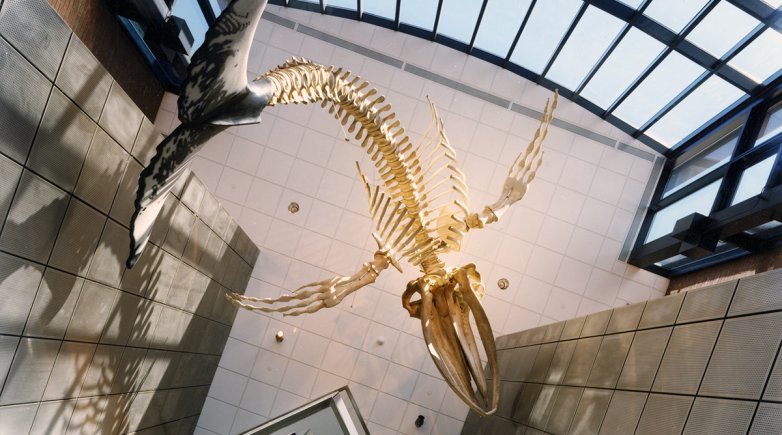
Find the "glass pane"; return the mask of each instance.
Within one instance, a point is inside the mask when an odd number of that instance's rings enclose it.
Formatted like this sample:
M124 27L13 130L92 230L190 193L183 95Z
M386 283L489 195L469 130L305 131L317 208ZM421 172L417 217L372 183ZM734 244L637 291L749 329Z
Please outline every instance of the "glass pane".
M651 73L625 100L615 111L614 115L636 128L640 127L703 73L704 69L676 52L671 52Z
M427 30L433 30L435 17L437 10L438 0L402 0L400 11L400 21L404 23L418 27Z
M603 108L608 108L631 84L662 51L666 46L636 28L631 28L581 93L587 99Z
M644 12L644 14L678 34L701 10L708 0L654 0L647 8Z
M671 147L696 130L713 117L742 97L747 95L717 76L713 76L708 79L666 114L647 131L647 135L667 146Z
M581 0L548 0L537 2L532 12L529 20L511 57L511 61L532 71L538 73L542 72L562 38L571 24L581 5Z
M684 255L680 254L661 261L654 264L658 266L663 267L668 266L679 261L689 258Z
M396 3L394 0L362 0L362 9L363 13L367 13L393 20L395 19Z
M442 9L438 26L438 33L468 44L471 40L483 0L444 0ZM503 31L513 31L510 29L503 29Z
M720 58L738 43L757 26L761 23L728 2L720 2L695 28L686 38L716 57Z
M775 9L780 7L781 5L782 7L782 0L762 0L762 1L770 6Z
M325 2L326 6L338 7L341 8L355 11L357 7L357 4L356 0L326 0Z
M761 193L766 184L777 155L773 155L746 169L742 175L732 201L731 206Z
M227 5L225 2L220 2L217 0L209 0L209 3L216 17L220 16L220 15Z
M773 29L769 28L733 58L728 64L746 75L751 79L758 83L762 83L782 69L782 55L780 55L780 47L782 47L782 35Z
M755 145L761 144L767 140L781 133L782 133L782 103L780 103L770 109L764 121L759 133L758 138L755 143Z
M654 215L652 223L645 239L645 243L655 240L671 232L679 219L694 213L699 213L706 216L709 215L715 198L718 191L721 180L717 180L698 191L678 201L659 211Z
M189 54L192 55L203 42L208 25L202 11L197 2L193 1L180 1L175 2L172 15L185 20L194 39L192 49Z
M718 140L710 147L674 169L667 183L663 197L665 197L679 190L724 164L729 161L738 141L741 129L737 128L732 132Z
M518 30L529 7L531 0L493 0L488 3L475 42L475 47L498 56L504 58L507 54Z
M775 221L770 221L747 230L744 232L750 235L754 235L766 231L778 228L782 225L782 223Z
M625 4L628 6L632 7L633 9L637 9L643 2L643 0L620 0L620 2Z
M610 15L595 7L589 6L547 74L547 78L571 90L575 90L609 46L624 26L625 22Z

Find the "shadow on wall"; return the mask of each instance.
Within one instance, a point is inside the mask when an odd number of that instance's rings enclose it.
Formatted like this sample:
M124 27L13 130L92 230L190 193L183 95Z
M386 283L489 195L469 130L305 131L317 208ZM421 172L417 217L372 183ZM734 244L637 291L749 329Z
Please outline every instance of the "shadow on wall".
M187 433L194 428L237 310L222 298L226 288L243 294L258 251L196 177L184 174L174 196L170 196L153 232L153 239L135 269L125 270L129 247L128 224L141 165L97 125L85 143L68 146L69 132L87 117L54 86L48 98L47 111L60 100L68 107L57 118L46 112L40 122L14 110L17 104L0 93L3 117L14 121L14 129L36 132L35 143L16 158L27 163L24 168L0 156L0 163L12 171L0 181L0 211L6 218L0 238L0 289L10 289L14 314L0 321L6 339L13 341L6 374L0 397L0 415L15 405L13 413L34 433L57 433L66 431L123 433L168 423L165 430ZM74 101L85 101L103 78L98 71L89 76ZM152 145L160 135L152 134Z

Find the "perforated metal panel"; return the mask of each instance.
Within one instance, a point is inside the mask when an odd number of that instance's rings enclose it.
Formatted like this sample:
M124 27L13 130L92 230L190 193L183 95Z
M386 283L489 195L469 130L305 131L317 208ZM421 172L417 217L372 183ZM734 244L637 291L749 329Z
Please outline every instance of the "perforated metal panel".
M554 354L546 379L546 383L555 384L561 383L568 368L571 358L576 347L577 341L572 340L557 343L557 347Z
M107 217L102 215L77 199L73 198L68 207L50 259L50 264L76 275L85 276L91 262L93 254L98 243Z
M556 341L560 339L563 330L565 325L565 321L561 321L548 325L543 339L543 343Z
M0 78L0 108L0 129L3 133L0 137L0 151L19 163L24 163L26 159L52 87L51 83L4 40L0 38ZM26 85L20 87L21 82Z
M134 209L134 202L138 180L140 174L143 168L133 159L128 159L124 174L117 193L111 208L110 216L124 225L129 225L130 219Z
M604 390L592 389L586 388L583 393L571 425L569 433L576 434L597 434L599 430L609 404L613 391L609 390Z
M756 406L755 402L728 400L698 397L694 403L685 427L684 435L695 435L744 434L748 429Z
M732 397L758 400L782 338L782 312L767 314L726 320L704 378L699 394L723 397Z
M529 346L531 347L515 348L504 351L505 357L503 360L505 364L501 364L500 369L502 380L523 381L527 379L535 361L539 346Z
M113 79L75 34L70 40L61 68L55 82L58 87L95 121L97 122L107 98Z
M650 390L671 333L672 327L646 330L636 332L618 382L617 387L624 389Z
M685 295L682 293L668 296L648 301L647 302L643 314L639 323L639 329L643 329L655 327L671 325L675 322L681 307Z
M0 333L7 334L21 335L26 320L35 296L35 290L37 289L43 275L43 267L38 265L0 252Z
M693 397L680 396L656 394L651 394L648 399L645 406L635 433L637 435L642 435L677 434L681 433L686 421L690 407L693 401Z
M113 286L118 287L125 268L125 261L128 257L130 236L127 230L114 222L108 219L88 273L88 278Z
M7 336L0 336L0 384L4 383L16 351L19 340L19 337Z
M560 387L546 426L544 431L555 434L567 434L573 419L584 389L576 387Z
M648 394L644 393L623 391L615 391L609 405L604 419L600 428L600 435L630 434L634 432L644 407Z
M543 386L540 384L527 384L525 383L522 388L520 399L514 411L512 419L517 422L525 424L529 424L530 415L541 393Z
M6 383L0 396L0 404L4 405L18 403L35 402L40 401L57 355L61 342L50 340L26 338L22 338L19 345L7 377Z
M604 334L612 314L613 310L608 310L589 315L586 319L580 335L580 337L589 337Z
M119 85L115 81L111 88L98 124L127 151L131 151L142 122L143 114Z
M614 309L606 331L607 334L634 330L637 328L646 303L643 302Z
M581 331L583 328L586 317L578 317L578 318L567 320L561 334L560 340L565 340L579 338Z
M105 326L114 308L119 291L112 288L95 283L87 280L82 290L82 295L79 299L75 308L73 317L67 329L65 337L67 340L95 342L98 342Z
M558 392L562 387L544 385L536 399L529 417L529 425L539 429L544 429L553 410Z
M78 397L81 388L82 382L86 374L86 366L85 362L91 360L96 347L94 344L71 342L66 341L62 343L46 387L43 397L44 401Z
M548 343L540 346L536 356L534 365L527 380L531 382L536 382L543 383L549 370L553 356L557 347L557 343Z
M760 403L751 427L750 435L765 435L779 433L779 430L782 426L782 404L766 403Z
M9 252L43 263L47 261L51 252L58 231L68 204L68 197L66 193L26 170L22 175L19 188L11 207L3 231L0 235L0 247Z
M63 401L56 401L41 403L36 414L30 433L36 434L53 433L65 433L74 408L78 400L72 399Z
M521 397L522 383L518 382L501 382L500 387L500 398L495 415L504 418L511 418L513 412Z
M138 134L135 140L131 154L137 158L142 164L147 165L151 159L155 152L157 145L162 141L163 137L155 128L153 123L145 117L144 117ZM211 195L207 195L204 197L211 197ZM216 202L213 197L211 201Z
M769 400L782 401L782 351L778 356L772 372L769 378L764 395L763 400Z
M22 167L8 158L0 154L0 222L4 221L10 208L11 202L22 172Z
M104 213L108 213L110 209L122 177L129 155L113 140L102 129L98 128L94 136L75 190L76 195Z
M162 247L169 252L178 257L182 255L191 231L195 217L193 213L188 208L180 203L177 207L171 220L171 224Z
M49 6L45 0L6 0L0 13L0 34L36 65L50 80L54 80L70 36L70 29L54 10Z
M37 410L38 404L29 404L1 407L0 408L0 422L2 422L3 429L8 433L19 434L25 434L29 432L31 426Z
M723 283L699 289L692 290L686 292L684 301L677 319L677 323L681 323L718 318L724 317L736 286L736 280Z
M592 337L590 338L579 339L570 362L568 369L564 378L563 384L567 385L584 386L588 378L594 361L603 337Z
M701 380L711 352L719 332L722 320L684 325L675 327L672 334L652 389L658 392L669 392L685 394L695 394Z
M782 269L778 269L772 271L740 279L735 296L729 311L729 315L734 315L743 314L780 309L782 309Z
M628 332L616 335L608 335L604 337L587 382L587 386L591 387L614 388L619 377L634 336L634 332Z
M82 288L84 280L75 276L47 267L37 293L25 327L24 335L36 337L62 339L64 335Z
M97 127L93 121L55 87L48 103L42 120L26 165L59 187L69 192L73 190L80 172L91 141Z

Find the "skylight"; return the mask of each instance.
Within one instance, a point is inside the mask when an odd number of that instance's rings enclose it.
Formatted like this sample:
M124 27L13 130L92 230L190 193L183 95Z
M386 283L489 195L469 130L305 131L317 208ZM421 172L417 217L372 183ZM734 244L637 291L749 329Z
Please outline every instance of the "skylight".
M381 0L362 0L362 9L364 13L372 14L381 17L391 20L395 20L395 4L393 1Z
M590 5L586 11L556 59L546 77L560 84L569 89L576 89L602 55L609 47L624 26L624 22Z
M761 23L727 2L720 2L714 8L693 30L686 38L718 58L720 58L750 33L750 32Z
M349 17L351 11L358 19L436 41L508 69L551 89L557 88L564 97L569 98L660 152L678 144L727 108L780 77L782 69L782 39L777 22L781 14L782 0L760 0L749 5L736 0L447 0L268 0L272 4L318 10ZM204 26L196 20L193 30L197 33Z
M581 95L606 110L641 74L664 49L665 45L638 29L631 28L592 79L583 90Z
M550 59L556 48L564 36L582 4L580 0L546 0L537 2L532 12L529 20L510 59L512 62L536 73L541 73Z
M728 64L745 74L754 81L758 83L762 83L772 76L777 75L782 68L782 34L770 28L765 30L762 34L731 60Z
M481 1L448 0L444 0L438 26L438 33L462 42L468 43L470 42L481 7Z
M503 58L506 56L517 33L509 29L519 29L531 4L531 0L495 0L487 4L481 25L478 30L475 43L475 47L495 55ZM503 31L497 31L497 29L508 29Z
M424 29L433 29L437 11L438 0L401 0L400 16L401 22Z
M627 98L615 111L615 115L634 127L639 128L703 73L705 69L675 52L671 52Z
M746 95L738 89L716 76L711 76L664 116L646 132L649 136L666 145L673 145L686 137L723 110L741 98Z
M644 12L644 14L676 33L681 32L685 27L701 10L706 4L708 0L653 0Z

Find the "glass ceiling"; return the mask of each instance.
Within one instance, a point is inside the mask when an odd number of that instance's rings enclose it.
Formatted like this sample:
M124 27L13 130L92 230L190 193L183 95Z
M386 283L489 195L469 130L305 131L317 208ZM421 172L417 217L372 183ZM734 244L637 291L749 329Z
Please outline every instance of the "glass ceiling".
M710 120L756 93L782 75L782 0L419 0L271 0L270 3L354 18L436 41L501 66L551 89L558 88L561 94L602 117L661 153L682 142Z

